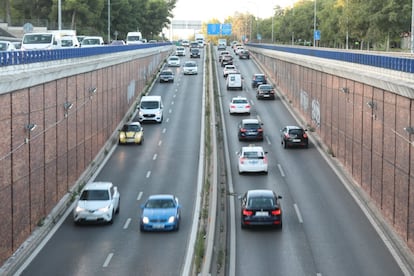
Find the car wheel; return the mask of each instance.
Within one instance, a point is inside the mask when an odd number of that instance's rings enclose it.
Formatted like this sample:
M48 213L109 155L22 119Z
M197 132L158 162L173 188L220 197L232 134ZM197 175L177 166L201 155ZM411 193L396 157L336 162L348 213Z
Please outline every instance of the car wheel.
M242 229L246 229L246 226L242 223L241 222L241 227Z
M114 216L114 212L112 212L112 215L110 221L109 219L109 224L113 225L111 224L113 224Z
M116 214L119 214L120 208L120 198L118 204L116 211Z
M140 227L140 232L145 232L144 228L141 224Z
M285 140L283 143L284 150L285 149L287 149L287 144Z
M304 147L305 148L309 148L309 144L307 142Z

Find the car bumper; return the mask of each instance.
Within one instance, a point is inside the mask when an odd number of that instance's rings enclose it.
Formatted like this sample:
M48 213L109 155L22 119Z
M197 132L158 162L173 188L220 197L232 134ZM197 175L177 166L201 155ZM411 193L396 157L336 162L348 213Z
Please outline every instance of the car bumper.
M256 218L244 217L243 219L242 217L241 223L243 227L265 226L280 226L282 225L282 221L281 217L274 217Z
M275 96L271 94L259 94L258 96L257 94L257 99L271 99L271 100L275 99Z
M298 141L291 140L287 140L286 142L285 140L286 145L290 147L308 147L308 140Z
M236 113L237 114L241 114L250 113L250 109L230 109L230 113L232 114Z
M138 116L138 121L141 122L149 121L160 122L158 123L162 122L162 116L158 116L154 115L153 116L147 115L145 116Z
M111 210L107 212L102 212L96 211L92 213L93 212L86 211L74 212L73 215L74 220L76 223L83 222L110 222L112 218L112 210Z
M243 164L239 164L239 173L248 172L268 172L268 166L267 164L257 165Z
M180 222L176 221L173 223L168 223L156 222L152 223L152 222L145 224L141 221L140 228L141 231L174 231L178 229L178 225L179 223Z
M239 140L246 140L261 141L263 140L263 136L261 135L250 135L242 134L240 135L239 136Z

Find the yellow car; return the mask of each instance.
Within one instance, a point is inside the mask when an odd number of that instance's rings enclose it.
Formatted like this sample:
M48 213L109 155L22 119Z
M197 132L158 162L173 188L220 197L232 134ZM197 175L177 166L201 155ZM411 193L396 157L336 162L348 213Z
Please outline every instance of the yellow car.
M142 144L142 143L144 139L144 132L143 128L139 122L134 122L126 124L125 124L119 132L119 144L133 143L136 144Z

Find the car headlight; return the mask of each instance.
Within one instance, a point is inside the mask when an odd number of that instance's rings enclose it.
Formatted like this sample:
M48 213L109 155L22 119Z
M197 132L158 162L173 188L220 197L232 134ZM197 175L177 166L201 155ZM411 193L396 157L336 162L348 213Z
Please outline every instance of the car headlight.
M77 211L77 213L85 211L85 209L78 206L77 206L75 210L76 213Z
M101 212L108 212L110 208L110 206L107 206L97 209Z
M162 112L161 114L161 111L157 111L156 114L156 116L161 116Z
M126 135L125 134L124 132L121 132L119 136L120 139L124 139Z
M139 111L139 116L143 116L144 113L141 111Z
M142 221L144 224L148 224L149 222L149 218L148 217L144 217L143 216Z
M175 220L175 216L171 216L170 218L169 216L168 223L173 223Z

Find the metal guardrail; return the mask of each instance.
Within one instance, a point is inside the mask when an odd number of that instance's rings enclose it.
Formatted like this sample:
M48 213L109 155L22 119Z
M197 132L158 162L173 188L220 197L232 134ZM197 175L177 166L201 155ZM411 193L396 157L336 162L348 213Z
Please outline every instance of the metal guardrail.
M134 45L109 45L93 47L75 48L66 48L46 50L35 50L23 51L19 50L4 52L0 52L0 67L20 65L41 62L46 62L66 59L81 58L89 56L108 54L119 52L128 51L170 45L172 44L168 42L169 43L146 43Z
M359 53L346 51L311 48L293 47L264 44L249 43L247 46L278 51L315 57L341 61L376 67L409 73L414 73L414 56L410 57L392 56L384 54Z

